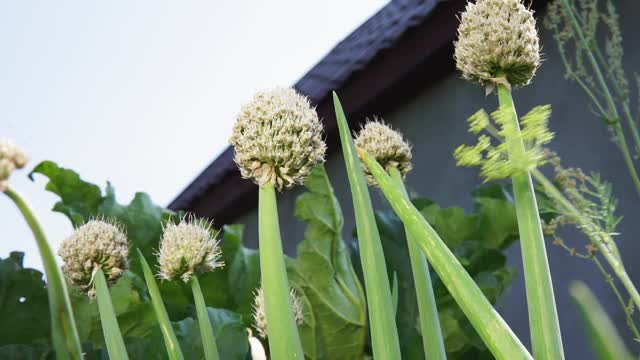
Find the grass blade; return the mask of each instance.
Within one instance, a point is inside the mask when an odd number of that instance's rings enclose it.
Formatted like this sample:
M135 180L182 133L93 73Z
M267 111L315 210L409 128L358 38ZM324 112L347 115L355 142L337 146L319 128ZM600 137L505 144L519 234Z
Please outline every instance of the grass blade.
M218 360L219 358L215 337L202 292L197 276L194 274L191 279L191 283L196 309L199 326L206 360Z
M502 360L532 359L530 354L486 298L480 289L435 231L396 185L383 168L372 158L362 150L360 155L394 210L401 219L411 234L414 241L418 243L442 281L494 356Z
M429 269L429 265L425 256L417 243L409 232L405 227L411 264L419 311L419 317L424 349L426 359L433 360L447 358L434 294ZM396 185L404 194L407 199L409 199L402 177L399 171L395 166L387 169L390 173L392 179Z
M537 203L530 173L526 171L522 171L512 176L512 181L522 254L528 307L531 337L534 357L544 359L564 359L564 354L551 277ZM513 134L507 133L505 140L510 159L514 162L523 157L526 151L520 132L518 119L510 89L503 84L497 84L497 90L501 109L508 111L510 125L517 133Z
M51 320L52 342L56 351L56 358L60 360L65 359L82 360L83 354L67 288L62 272L56 261L55 256L33 212L21 196L9 186L4 192L15 204L22 214L35 237L45 271Z
M342 107L335 91L333 96L336 115L341 139L342 147L352 194L356 221L361 260L364 276L374 358L384 360L395 360L401 358L400 349L387 270L382 247L367 186Z
M106 279L102 270L98 270L96 273L94 278L98 305L105 342L110 359L127 360L128 358L127 352L117 320Z
M165 343L169 359L174 360L180 360L184 359L180 347L163 302L161 296L160 292L152 272L145 258L141 251L137 249L142 267L145 280L160 327Z
M268 333L273 335L268 337L271 359L305 359L298 331L294 317L290 294L290 288L286 270L280 234L275 188L271 184L259 187L259 242L261 277L262 285L264 291L265 307L265 312L267 323Z
M625 345L618 332L611 320L600 303L588 287L583 282L575 281L570 286L570 293L578 308L585 325L585 330L590 340L591 345L598 359L603 360L630 360L634 358Z

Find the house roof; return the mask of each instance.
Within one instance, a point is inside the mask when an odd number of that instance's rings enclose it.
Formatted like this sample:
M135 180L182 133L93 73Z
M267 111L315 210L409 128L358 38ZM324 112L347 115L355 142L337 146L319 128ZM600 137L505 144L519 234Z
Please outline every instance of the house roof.
M337 91L350 125L355 126L367 116L374 114L385 114L403 104L416 94L454 71L453 42L459 21L457 16L465 7L467 0L393 0L365 22L337 45L293 86L310 99L323 122L329 154L339 148L339 139L330 91ZM231 223L246 212L257 206L257 188L250 180L242 179L233 159L233 149L229 147L215 160L168 206L172 209L189 211L200 217L215 218L218 225ZM539 0L535 5L547 2Z

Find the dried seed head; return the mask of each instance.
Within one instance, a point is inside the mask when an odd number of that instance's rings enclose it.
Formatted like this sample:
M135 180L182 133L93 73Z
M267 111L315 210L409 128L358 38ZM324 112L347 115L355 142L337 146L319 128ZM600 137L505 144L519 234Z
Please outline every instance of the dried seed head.
M461 21L458 31L458 39L455 45L455 58L458 69L462 71L464 78L487 86L497 82L496 78L505 77L509 84L515 86L523 86L529 84L535 73L540 63L540 53L539 40L532 11L524 6L520 0L478 0L475 4L470 2L461 16Z
M28 161L26 156L11 140L5 139L0 139L0 191L3 191L6 186L6 182L14 170L23 168Z
M412 158L411 147L403 138L401 133L393 129L382 121L376 118L375 121L368 121L361 129L355 140L355 145L362 149L374 158L386 169L391 166L395 167L399 170L403 177L407 175L412 168L411 160ZM369 184L373 185L377 184L366 166L362 164L365 176Z
M196 220L184 218L179 224L167 224L160 242L159 259L160 272L159 277L166 280L172 280L178 277L187 283L193 274L211 271L224 265L221 259L221 252L218 241L212 231L211 223L203 219Z
M254 317L255 327L260 337L266 339L268 335L266 314L265 309L264 289L261 286L256 292L254 303ZM290 291L291 300L296 324L299 326L304 322L303 310L301 302L293 287Z
M75 230L71 236L64 240L58 252L64 263L62 268L65 275L72 283L88 294L90 298L95 297L95 292L93 279L97 270L102 269L109 284L115 283L127 268L128 248L127 238L123 230L116 224L100 220L91 220Z
M291 187L295 184L302 184L313 168L324 159L326 146L322 138L322 125L315 110L311 107L308 99L290 88L277 88L270 91L258 92L251 101L242 107L233 129L233 134L230 140L235 149L235 160L243 177L252 179L260 186L268 184L274 185L278 190Z

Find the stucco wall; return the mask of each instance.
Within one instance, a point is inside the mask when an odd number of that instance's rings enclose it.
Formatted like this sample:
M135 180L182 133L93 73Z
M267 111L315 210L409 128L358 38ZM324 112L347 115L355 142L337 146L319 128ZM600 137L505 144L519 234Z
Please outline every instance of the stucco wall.
M587 105L587 98L575 84L564 81L564 72L553 41L548 33L542 30L542 40L545 61L531 86L515 91L516 106L522 114L537 105L551 104L553 109L551 128L557 133L551 147L560 153L566 165L582 167L586 171L597 171L614 183L615 194L619 199L619 213L626 215L619 228L622 234L617 241L633 282L640 284L640 267L635 258L640 251L640 244L635 237L640 233L640 222L634 221L640 208L639 200L620 155L603 123L592 115ZM442 81L431 86L398 110L383 117L395 127L402 130L413 145L415 168L407 180L409 186L423 196L431 198L443 206L459 205L471 209L469 192L481 182L477 170L458 168L451 153L460 143L472 143L473 137L467 133L465 119L481 107L490 111L496 108L497 100L495 96L485 97L482 88L462 81L457 74L453 74ZM630 340L624 317L614 296L593 264L585 260L570 257L566 252L548 243L547 245L567 359L592 359L584 334L580 329L578 315L568 295L568 284L575 279L584 279L605 304L609 313L616 322L621 333ZM518 276L498 309L526 345L530 344L524 283L519 246L517 242L508 252L509 263L518 270ZM351 239L350 233L355 224L344 163L341 154L335 154L328 159L326 165L345 215L345 238ZM292 255L295 251L295 244L303 238L304 225L293 217L294 203L301 188L279 195L280 220L286 251ZM617 1L623 24L623 33L630 34L637 29L632 14L639 14L640 3L630 0ZM640 70L635 64L640 64L640 47L635 46L633 37L628 34L625 44L627 69ZM252 246L257 246L257 214L254 210L238 221L247 225L246 241ZM371 191L375 208L386 207L384 199L375 191ZM583 237L574 235L565 239L581 247L585 243Z

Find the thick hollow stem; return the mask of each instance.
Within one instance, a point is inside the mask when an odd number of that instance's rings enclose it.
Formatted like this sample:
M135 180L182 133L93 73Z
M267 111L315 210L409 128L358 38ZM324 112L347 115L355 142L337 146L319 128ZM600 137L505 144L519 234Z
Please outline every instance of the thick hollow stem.
M13 201L20 211L34 235L41 257L45 271L51 319L52 337L57 359L66 359L81 360L83 353L65 281L61 270L58 266L56 262L55 256L47 240L44 233L33 212L23 198L14 190L10 186L5 190L5 194Z
M215 337L202 292L197 276L194 274L191 278L191 285L195 303L200 332L206 360L218 360L219 356Z
M412 270L418 305L421 330L426 360L443 360L447 358L438 313L435 296L433 291L428 262L420 247L408 230L405 229ZM388 170L397 187L408 197L403 181L402 176L396 167L391 167Z
M542 359L564 359L564 354L550 271L546 251L536 198L531 177L527 171L522 171L512 177L513 188L522 254L533 352L534 357ZM510 113L508 125L520 133L518 120L510 90L503 84L498 84L497 88L501 108ZM508 136L505 140L510 159L513 161L525 155L525 146L520 136Z
M621 260L612 249L614 249L613 240L608 234L599 239L592 239L592 241L598 248L600 252L623 285L629 294L636 307L640 309L640 294L629 277ZM546 194L577 220L580 226L589 229L598 227L580 213L580 212L539 170L534 170L532 174L538 183L542 185Z
M102 270L98 270L95 274L94 279L97 299L103 332L108 353L110 359L129 360L125 345L117 320L106 279Z
M336 94L334 93L334 103L344 157L353 200L361 262L363 270L374 358L382 360L393 360L400 359L401 355L389 280L382 246L366 182L355 149L351 133L348 127L342 107Z
M413 239L417 242L453 298L460 307L493 355L500 360L533 359L527 350L487 299L475 282L435 231L425 219L418 209L411 203L377 162L366 153L361 152L362 158L383 192L386 198L411 234Z
M259 187L259 242L261 277L264 294L268 336L271 358L276 359L293 359L304 360L304 355L293 312L290 294L290 289L286 269L280 233L275 189L272 184Z
M183 355L162 299L159 289L149 265L148 264L141 251L137 249L143 271L144 276L154 309L165 343L168 355L170 360L180 360L184 359Z

